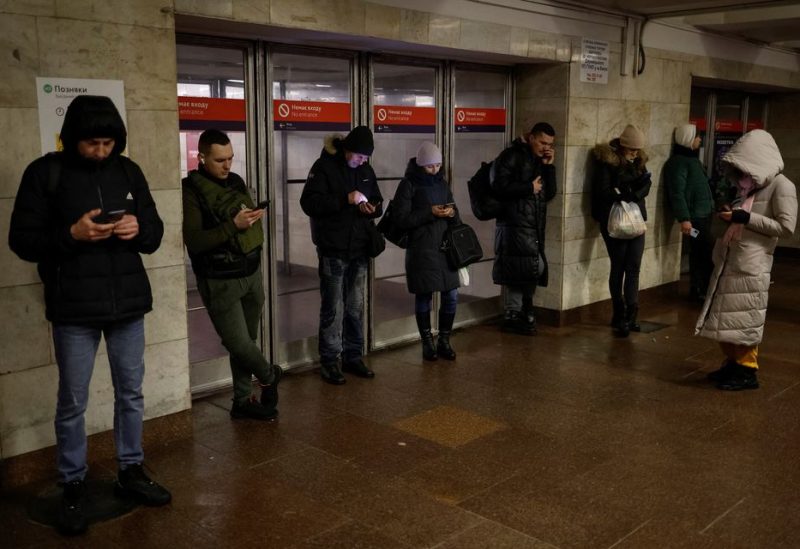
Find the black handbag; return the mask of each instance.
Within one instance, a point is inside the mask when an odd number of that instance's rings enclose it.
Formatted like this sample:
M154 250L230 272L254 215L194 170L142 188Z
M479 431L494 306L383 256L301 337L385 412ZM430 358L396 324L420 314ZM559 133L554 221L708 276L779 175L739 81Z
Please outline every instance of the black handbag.
M377 225L377 230L391 243L401 248L405 249L408 244L408 231L397 227L394 212L392 205L393 200L390 200L387 205L381 218Z
M385 250L385 240L383 235L378 230L373 221L370 221L368 225L368 237L369 237L367 253L369 257L374 258L376 257Z
M442 243L440 249L445 253L449 265L451 269L456 270L476 262L480 260L483 256L482 248L475 232L469 225L462 223L455 225L449 225L444 234Z

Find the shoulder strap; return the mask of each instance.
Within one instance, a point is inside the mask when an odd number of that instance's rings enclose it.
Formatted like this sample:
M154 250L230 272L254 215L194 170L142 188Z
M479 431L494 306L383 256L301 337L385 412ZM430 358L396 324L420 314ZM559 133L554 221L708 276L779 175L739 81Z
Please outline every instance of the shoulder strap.
M62 164L61 154L52 152L46 154L48 165L48 180L46 189L48 197L55 197L56 192L60 179Z

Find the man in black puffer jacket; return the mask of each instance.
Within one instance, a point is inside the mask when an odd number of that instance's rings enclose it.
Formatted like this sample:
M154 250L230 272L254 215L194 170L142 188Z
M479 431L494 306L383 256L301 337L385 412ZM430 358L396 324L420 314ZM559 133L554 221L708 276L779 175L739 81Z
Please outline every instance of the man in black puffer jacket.
M148 505L164 505L172 499L168 491L148 478L143 470L142 429L144 407L142 391L144 372L144 314L152 309L152 291L140 255L158 250L164 228L141 168L121 154L126 145L127 134L122 119L110 98L101 96L77 96L67 109L61 133L63 152L47 155L31 163L23 174L10 222L9 246L21 259L37 263L44 289L47 319L53 323L53 339L59 373L58 400L55 423L60 481L64 488L57 525L62 534L82 534L88 525L84 510L87 441L83 423L97 348L101 335L105 337L115 394L114 432L119 472L115 490L118 494Z
M341 354L343 371L371 379L375 374L363 363L362 354L364 341L362 323L364 298L370 243L370 231L375 231L372 220L382 214L382 198L373 169L366 163L375 148L372 133L366 126L357 126L345 137L333 135L327 137L320 157L311 168L300 199L301 208L311 219L312 239L318 251L321 300L319 335L319 348L322 379L330 384L340 385L346 382L337 363Z
M549 124L542 122L535 124L528 135L515 141L499 155L492 166L491 183L494 194L502 204L502 212L497 216L495 239L495 259L493 269L493 283L505 286L505 312L502 331L531 335L536 334L536 325L533 310L532 299L537 285L546 286L548 275L544 247L545 239L546 205L556 194L556 183L554 161L555 129Z

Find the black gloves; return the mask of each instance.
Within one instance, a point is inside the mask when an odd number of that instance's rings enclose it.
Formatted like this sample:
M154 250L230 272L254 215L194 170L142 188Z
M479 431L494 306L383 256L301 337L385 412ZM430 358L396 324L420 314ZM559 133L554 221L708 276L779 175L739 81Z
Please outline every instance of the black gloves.
M732 211L731 218L731 223L743 224L745 225L749 223L750 216L750 212L742 209L736 209Z

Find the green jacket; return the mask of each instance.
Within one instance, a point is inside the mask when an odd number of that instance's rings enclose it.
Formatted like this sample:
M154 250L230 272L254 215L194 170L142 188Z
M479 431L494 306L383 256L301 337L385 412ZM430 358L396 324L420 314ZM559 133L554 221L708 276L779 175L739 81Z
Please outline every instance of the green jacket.
M711 189L703 167L695 151L675 144L673 154L665 164L663 170L668 200L677 221L682 222L697 218L706 218L712 214L714 206Z

